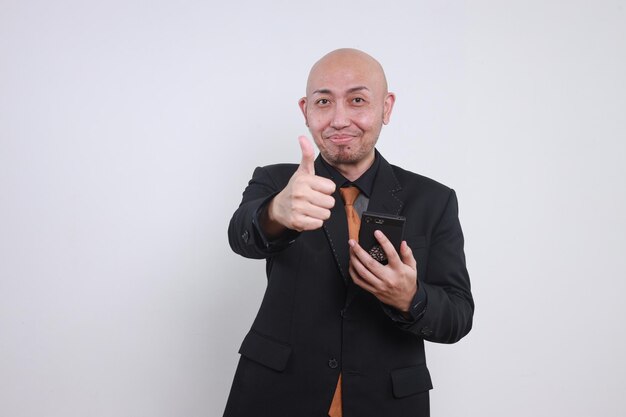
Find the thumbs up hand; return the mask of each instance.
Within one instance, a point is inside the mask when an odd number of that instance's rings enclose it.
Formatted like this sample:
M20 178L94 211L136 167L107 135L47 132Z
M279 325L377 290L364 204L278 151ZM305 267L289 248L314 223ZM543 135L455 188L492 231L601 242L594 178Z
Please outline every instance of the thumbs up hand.
M305 136L300 136L299 140L302 153L301 163L296 171L292 176L286 187L278 194L274 198L267 207L266 215L262 224L264 231L272 237L286 228L298 231L313 230L322 227L324 221L330 217L330 209L334 206L335 201L332 195L336 187L334 182L329 179L315 175L314 165L315 153L312 145Z

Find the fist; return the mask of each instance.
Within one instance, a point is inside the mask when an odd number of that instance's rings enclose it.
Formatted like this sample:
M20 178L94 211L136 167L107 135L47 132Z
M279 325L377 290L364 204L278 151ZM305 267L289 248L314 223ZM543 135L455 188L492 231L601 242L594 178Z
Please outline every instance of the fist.
M267 215L270 222L279 224L286 228L298 231L314 230L322 227L324 221L330 217L330 209L335 205L335 200L332 195L335 190L335 183L329 179L315 175L314 165L315 153L312 145L306 137L300 135L299 140L302 153L302 158L299 166L284 189L276 195L268 207Z

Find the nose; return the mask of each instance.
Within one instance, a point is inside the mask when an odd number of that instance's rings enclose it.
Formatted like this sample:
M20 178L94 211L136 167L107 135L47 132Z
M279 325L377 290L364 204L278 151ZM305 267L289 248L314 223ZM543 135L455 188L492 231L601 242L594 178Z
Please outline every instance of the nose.
M331 127L338 130L346 127L350 125L350 120L347 112L344 105L340 101L334 108L334 112L333 112L330 124Z

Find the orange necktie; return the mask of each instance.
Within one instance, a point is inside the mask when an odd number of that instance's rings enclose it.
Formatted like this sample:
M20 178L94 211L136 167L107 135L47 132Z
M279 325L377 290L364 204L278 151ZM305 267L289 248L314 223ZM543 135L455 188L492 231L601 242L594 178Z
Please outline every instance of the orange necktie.
M355 209L353 205L359 195L360 191L357 187L351 186L353 187L348 187L340 188L340 192L345 204L345 208L348 224L349 238L358 241L358 234L361 222L358 214Z
M348 225L348 230L349 238L358 241L358 236L360 225L360 218L353 205L360 192L359 188L351 186L353 187L348 187L340 188L340 192L344 201ZM342 394L341 373L340 373L332 401L328 413L329 417L342 417Z

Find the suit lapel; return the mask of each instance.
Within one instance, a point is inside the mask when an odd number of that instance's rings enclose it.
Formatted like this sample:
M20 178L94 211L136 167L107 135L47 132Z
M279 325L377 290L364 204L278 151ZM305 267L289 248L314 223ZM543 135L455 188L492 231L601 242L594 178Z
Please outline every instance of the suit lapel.
M324 222L323 228L339 270L344 281L347 285L350 279L348 271L349 261L348 232L347 220L343 200L338 189L332 194L335 199L335 204L331 210L331 215L329 219ZM319 155L315 162L315 169L316 175L331 179L332 178L329 172L323 164Z
M375 179L371 197L368 206L367 210L379 213L398 215L401 211L403 206L403 201L400 194L401 187L396 177L390 164L379 154L381 159L379 168Z

